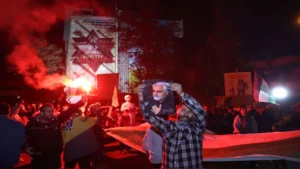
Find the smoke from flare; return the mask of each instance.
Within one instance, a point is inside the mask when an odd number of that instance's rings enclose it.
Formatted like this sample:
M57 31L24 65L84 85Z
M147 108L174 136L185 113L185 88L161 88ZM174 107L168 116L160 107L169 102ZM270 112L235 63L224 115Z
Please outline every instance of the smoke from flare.
M99 6L91 1L67 1L59 0L55 1L51 4L44 5L33 3L36 1L22 0L11 0L9 1L4 1L0 8L2 15L0 15L1 20L0 25L3 28L10 29L12 39L17 40L18 44L15 46L13 51L6 58L8 63L12 65L15 70L24 77L24 81L29 85L37 89L47 88L48 89L54 89L64 84L67 78L59 74L47 75L47 69L42 59L37 54L36 46L33 45L35 40L31 35L42 35L49 31L56 22L65 18L65 7L82 8L88 8L92 6L100 10Z
M64 82L67 78L58 74L48 75L46 75L47 71L47 70L42 60L37 56L36 51L35 49L30 47L31 46L23 45L17 45L19 46L15 46L15 48L13 52L7 57L7 61L11 64L15 66L16 69L19 74L23 75L25 82L29 85L38 89L46 88L50 89L54 89Z

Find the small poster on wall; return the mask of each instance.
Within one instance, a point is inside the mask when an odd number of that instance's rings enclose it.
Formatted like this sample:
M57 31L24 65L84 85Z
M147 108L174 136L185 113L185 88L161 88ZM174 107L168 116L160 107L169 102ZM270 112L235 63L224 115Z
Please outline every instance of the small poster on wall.
M252 87L251 72L237 72L233 73L224 73L225 94L227 96L237 96L252 95Z

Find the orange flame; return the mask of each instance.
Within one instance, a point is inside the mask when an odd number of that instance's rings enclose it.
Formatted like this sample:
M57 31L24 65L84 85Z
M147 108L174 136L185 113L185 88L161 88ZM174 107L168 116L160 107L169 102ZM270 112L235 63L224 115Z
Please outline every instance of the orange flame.
M70 79L65 82L65 85L70 87L73 88L77 88L81 87L84 91L88 92L90 91L92 87L91 83L87 80L83 78L79 78L72 81L71 79L70 81Z

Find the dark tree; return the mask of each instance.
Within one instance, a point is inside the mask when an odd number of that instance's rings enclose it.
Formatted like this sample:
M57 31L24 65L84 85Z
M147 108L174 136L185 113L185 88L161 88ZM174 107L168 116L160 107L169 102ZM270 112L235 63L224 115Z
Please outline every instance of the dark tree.
M136 78L134 83L130 84L133 89L142 79L170 79L174 80L176 76L176 66L178 63L178 59L180 48L176 47L179 42L179 38L174 35L174 31L180 31L179 23L170 21L156 19L152 14L153 11L149 9L143 13L133 12L129 10L124 10L119 14L118 19L119 25L118 29L119 37L119 52L129 52L132 61L131 65L131 70Z

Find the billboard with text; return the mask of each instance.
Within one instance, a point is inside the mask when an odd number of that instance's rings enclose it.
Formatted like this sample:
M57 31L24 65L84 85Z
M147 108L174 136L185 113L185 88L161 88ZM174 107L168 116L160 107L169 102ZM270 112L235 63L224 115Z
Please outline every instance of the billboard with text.
M117 73L117 69L116 65L117 61L117 38L116 33L114 30L116 23L115 19L111 17L103 17L81 16L74 16L71 20L69 41L68 45L67 64L67 76L73 80L81 77L86 79L91 82L93 86L97 86L97 74L102 74Z

